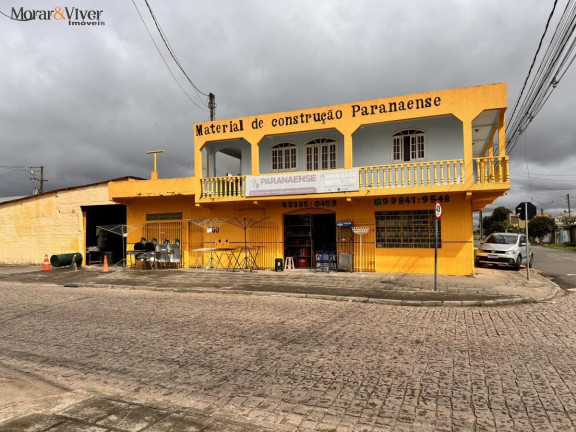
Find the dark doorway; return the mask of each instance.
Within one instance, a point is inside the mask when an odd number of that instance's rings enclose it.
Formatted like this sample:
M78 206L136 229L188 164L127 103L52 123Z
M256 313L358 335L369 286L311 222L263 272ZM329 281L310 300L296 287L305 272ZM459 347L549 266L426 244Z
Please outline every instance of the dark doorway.
M293 257L295 266L301 268L308 268L316 266L316 254L328 253L336 251L336 215L332 214L293 214L284 216L284 243L285 247L284 254L285 257Z
M312 230L313 236L314 254L320 253L335 252L336 250L336 218L335 214L317 214L313 215L313 223Z
M126 206L119 204L117 205L82 206L82 209L86 216L86 246L87 250L93 250L97 249L97 253L91 254L90 261L94 263L94 258L106 252L111 265L117 263L124 259L123 252L123 236L97 228L97 226L126 224ZM86 256L85 264L89 264L89 260Z

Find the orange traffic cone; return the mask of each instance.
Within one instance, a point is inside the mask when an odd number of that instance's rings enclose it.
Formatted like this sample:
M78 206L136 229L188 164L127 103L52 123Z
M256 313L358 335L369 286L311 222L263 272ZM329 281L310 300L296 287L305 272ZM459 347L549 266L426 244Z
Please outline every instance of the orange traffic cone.
M75 271L79 271L78 270L76 259L76 255L74 255L72 261L71 266L71 270Z
M104 260L102 270L102 272L109 272L109 268L107 259L107 255L104 255Z
M46 253L42 269L42 271L50 271L51 269L50 263L48 257Z

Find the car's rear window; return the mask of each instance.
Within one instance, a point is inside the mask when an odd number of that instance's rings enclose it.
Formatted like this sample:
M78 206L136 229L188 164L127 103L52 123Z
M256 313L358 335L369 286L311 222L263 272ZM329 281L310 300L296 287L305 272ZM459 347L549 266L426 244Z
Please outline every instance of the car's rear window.
M485 242L487 243L498 244L516 244L518 237L519 236L513 235L506 235L492 234L487 238Z

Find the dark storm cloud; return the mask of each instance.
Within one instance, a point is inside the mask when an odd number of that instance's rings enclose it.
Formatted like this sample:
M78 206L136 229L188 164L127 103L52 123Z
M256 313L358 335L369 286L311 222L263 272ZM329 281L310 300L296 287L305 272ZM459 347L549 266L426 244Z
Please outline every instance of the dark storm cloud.
M441 1L256 1L164 2L149 0L184 68L202 91L217 94L217 118L236 117L502 81L508 81L509 106L514 105L551 8L551 1ZM65 6L103 10L104 26L89 28L71 27L52 22L13 22L1 16L0 35L4 44L0 86L1 165L45 165L49 189L82 184L128 175L148 177L152 164L146 150L164 149L168 152L159 158L160 176L190 176L193 172L186 164L193 159L193 122L208 120L208 114L191 103L174 82L153 45L132 3L69 0ZM524 137L512 155L513 188L503 202L512 206L534 194L542 201L552 192L540 193L538 188L575 185L525 177L527 170L541 173L570 172L575 164L573 147L576 139L572 118L576 103L576 75L571 69L529 129L524 150ZM22 195L32 191L26 173L1 170L0 195ZM143 1L135 0L157 41L161 44ZM21 2L7 0L1 5L4 13ZM46 7L46 2L25 2L27 8ZM193 92L181 74L177 74L182 84L192 96ZM556 197L566 192L554 191ZM206 103L194 95L199 104Z

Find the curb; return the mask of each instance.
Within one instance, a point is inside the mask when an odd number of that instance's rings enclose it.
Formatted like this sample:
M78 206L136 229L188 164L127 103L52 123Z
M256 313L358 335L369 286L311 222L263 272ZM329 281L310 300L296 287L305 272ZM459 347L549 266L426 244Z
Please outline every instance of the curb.
M542 298L524 297L519 296L485 300L410 300L388 299L354 296L340 296L321 294L291 293L285 292L229 290L205 287L190 288L176 287L158 287L85 283L75 283L63 284L64 287L73 288L86 287L90 288L136 290L142 290L162 292L223 294L234 295L248 295L268 297L305 298L310 299L346 302L365 303L400 306L453 307L485 307L504 306L546 302L552 300L564 292L555 282L549 281L555 285L552 293Z

